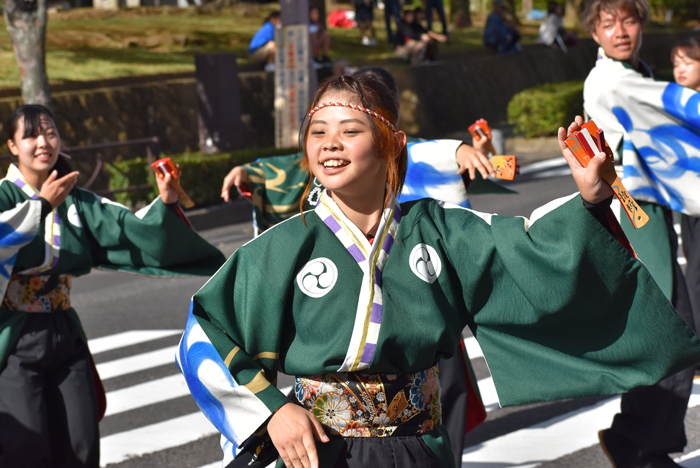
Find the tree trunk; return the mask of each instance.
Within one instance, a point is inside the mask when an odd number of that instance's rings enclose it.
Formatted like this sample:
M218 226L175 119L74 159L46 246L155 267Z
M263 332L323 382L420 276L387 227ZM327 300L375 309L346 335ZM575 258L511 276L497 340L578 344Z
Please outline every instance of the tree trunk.
M45 64L45 45L47 14L46 7L46 0L5 0L4 16L7 29L12 42L15 55L20 70L21 90L23 99L26 104L40 104L48 107L52 104Z
M534 4L533 0L522 0L522 4L521 13L524 16L528 13L534 8Z
M452 23L458 28L467 27L472 26L472 22L470 12L470 0L452 0L451 5L451 15Z

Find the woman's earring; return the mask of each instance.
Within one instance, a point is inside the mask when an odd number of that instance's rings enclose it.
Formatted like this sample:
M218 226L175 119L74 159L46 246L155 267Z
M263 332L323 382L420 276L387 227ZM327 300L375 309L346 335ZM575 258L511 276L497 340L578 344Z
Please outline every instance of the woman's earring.
M317 180L314 176L313 182L315 187L310 192L308 197L308 201L309 205L313 206L317 205L320 199L322 191L322 186Z

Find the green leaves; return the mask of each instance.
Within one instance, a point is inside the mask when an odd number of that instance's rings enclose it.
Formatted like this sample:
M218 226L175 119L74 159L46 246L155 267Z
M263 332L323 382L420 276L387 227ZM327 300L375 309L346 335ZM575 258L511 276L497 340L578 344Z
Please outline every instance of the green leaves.
M515 95L508 104L508 122L516 127L516 131L528 138L540 136L556 135L557 129L562 126L566 128L576 115L583 115L583 81L571 81L544 85L527 89Z

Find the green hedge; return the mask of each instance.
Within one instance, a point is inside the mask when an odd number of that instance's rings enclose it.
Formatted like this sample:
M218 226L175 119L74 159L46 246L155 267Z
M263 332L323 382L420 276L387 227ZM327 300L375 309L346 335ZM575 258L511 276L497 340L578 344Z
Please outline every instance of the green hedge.
M528 138L540 136L555 135L559 127L567 127L573 120L575 116L583 114L583 81L572 81L560 83L549 84L527 89L515 95L508 104L508 122L516 127L516 132L522 134Z
M207 154L196 152L179 154L170 156L174 163L179 164L182 175L181 184L190 197L196 202L197 208L222 202L220 195L224 177L234 167L264 157L296 153L297 148L268 148L243 150L229 153ZM152 188L128 192L121 192L114 195L115 200L132 208L137 208L143 206L153 200L158 193L154 172L151 168L146 157L126 160L117 161L106 167L110 174L109 190L118 190L137 185L149 184Z

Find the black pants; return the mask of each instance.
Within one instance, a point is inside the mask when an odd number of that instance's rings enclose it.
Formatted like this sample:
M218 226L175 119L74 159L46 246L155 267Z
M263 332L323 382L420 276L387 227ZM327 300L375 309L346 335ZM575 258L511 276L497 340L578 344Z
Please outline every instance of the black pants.
M64 311L48 313L30 313L18 342L8 359L6 367L0 371L0 440L3 446L0 464L3 468L34 468L53 467L68 468L99 467L99 444L98 411L89 351L71 319Z
M394 45L395 39L391 24L391 19L393 16L397 29L400 23L401 7L398 0L385 0L385 6L384 13L387 33L388 41L390 45Z
M639 447L641 456L654 453L664 454L682 451L687 443L684 425L684 420L692 388L694 369L689 368L652 386L638 388L622 396L621 403L621 412L615 416L611 429L614 432L625 437ZM694 324L686 282L676 259L676 253L678 249L677 238L670 215L666 219L671 246L673 271L673 286L672 303L682 318L694 329Z
M446 16L444 8L443 0L426 0L425 5L425 10L427 21L427 29L432 31L433 15L433 8L435 8L438 14L440 20L442 24L442 34L447 35L448 33L447 23Z
M458 347L456 352L451 358L438 360L438 364L441 392L440 399L442 407L442 414L443 424L446 428L449 435L456 468L462 466L462 454L464 447L467 411L467 385L461 347Z
M700 218L684 215L683 214L681 224L681 231L683 242L683 248L687 261L685 277L693 311L693 315L696 327L700 327Z

